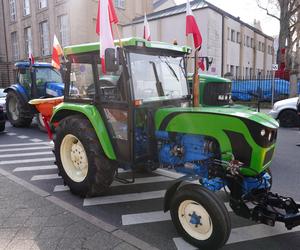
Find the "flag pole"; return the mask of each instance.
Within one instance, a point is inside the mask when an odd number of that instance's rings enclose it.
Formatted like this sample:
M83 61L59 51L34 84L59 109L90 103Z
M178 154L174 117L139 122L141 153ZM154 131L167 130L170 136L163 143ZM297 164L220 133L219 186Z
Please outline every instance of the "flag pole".
M123 45L121 38L121 35L120 34L118 25L116 23L114 24L117 35L119 42L120 47L121 47L122 49Z
M199 81L198 64L198 53L201 49L201 46L197 47L199 48L195 48L195 52L194 56L195 56L194 65L194 69L193 86L193 106L195 107L199 107Z

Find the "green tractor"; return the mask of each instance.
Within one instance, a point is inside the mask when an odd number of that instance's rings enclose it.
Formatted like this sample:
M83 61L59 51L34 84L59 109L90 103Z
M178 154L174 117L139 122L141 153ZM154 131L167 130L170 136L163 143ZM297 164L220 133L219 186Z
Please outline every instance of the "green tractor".
M190 47L172 45L160 42L151 42L137 38L122 39L122 46L115 49L107 49L105 53L105 66L108 74L103 75L101 61L99 57L99 43L76 45L65 48L67 58L65 80L65 101L56 107L50 123L56 124L55 149L56 162L60 174L73 193L82 197L90 197L104 194L109 188L117 173L118 168L132 169L132 175L139 170L162 168L172 168L185 175L173 183L167 191L164 200L164 211L170 210L172 220L179 234L188 242L202 249L215 249L224 245L228 239L231 229L231 223L227 209L215 192L227 188L230 201L230 206L237 215L262 223L273 226L276 221L281 221L290 229L300 224L299 205L290 198L286 198L270 192L272 180L269 168L274 152L277 135L278 123L269 116L251 110L236 108L225 103L230 101L227 82L200 81L200 103L209 105L198 105L192 97L198 93L190 93L186 68L188 56L191 52ZM210 101L212 96L222 105L216 105ZM80 92L76 93L71 91L75 86ZM280 214L275 208L280 208Z

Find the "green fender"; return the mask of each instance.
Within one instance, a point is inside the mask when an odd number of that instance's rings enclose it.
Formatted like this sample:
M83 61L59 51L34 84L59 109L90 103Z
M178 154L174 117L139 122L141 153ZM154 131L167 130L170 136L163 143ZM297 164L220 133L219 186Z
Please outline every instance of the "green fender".
M116 156L109 136L108 132L101 116L95 106L88 104L65 103L62 103L54 108L54 111L51 119L51 123L58 122L64 118L71 115L78 114L78 113L84 115L91 123L97 135L99 141L102 147L105 154L108 158L112 160L116 160Z

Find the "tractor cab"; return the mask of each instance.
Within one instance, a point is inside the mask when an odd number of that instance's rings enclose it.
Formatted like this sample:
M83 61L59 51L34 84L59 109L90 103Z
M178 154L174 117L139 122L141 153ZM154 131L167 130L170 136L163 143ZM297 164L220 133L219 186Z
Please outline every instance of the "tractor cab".
M106 51L106 69L107 73L103 76L99 55L99 44L90 44L83 46L72 46L65 49L68 60L67 80L65 102L94 103L102 117L111 138L119 161L129 165L148 162L152 164L156 154L155 137L155 127L154 118L156 110L163 107L174 107L189 106L191 97L187 83L186 64L186 56L191 50L187 47L174 46L159 42L147 42L142 39L133 38L122 41L124 46L116 51L112 49ZM73 94L69 91L73 86L79 90L79 94Z

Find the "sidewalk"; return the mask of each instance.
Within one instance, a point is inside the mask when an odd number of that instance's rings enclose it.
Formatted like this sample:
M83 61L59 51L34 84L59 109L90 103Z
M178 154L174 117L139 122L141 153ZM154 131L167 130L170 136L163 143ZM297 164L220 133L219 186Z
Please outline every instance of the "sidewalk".
M107 249L122 250L126 250L137 249L113 234L113 232L108 232L61 207L57 205L46 197L37 194L22 185L18 184L14 181L10 180L12 177L4 176L0 174L0 249L14 249L18 250L37 249L99 249L103 250Z

